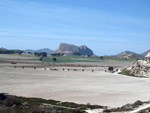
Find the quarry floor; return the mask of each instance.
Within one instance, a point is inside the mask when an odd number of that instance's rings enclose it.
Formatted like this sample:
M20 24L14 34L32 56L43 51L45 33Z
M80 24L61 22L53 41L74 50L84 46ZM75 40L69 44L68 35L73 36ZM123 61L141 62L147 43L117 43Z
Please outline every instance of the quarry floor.
M29 68L21 69L23 68L6 67L2 67L3 64L1 64L0 69L0 93L8 93L12 95L22 96L29 97L37 97L47 99L53 99L63 101L64 101L87 104L88 103L102 105L104 106L117 107L124 105L128 103L132 103L138 100L145 101L146 101L150 100L150 79L148 78L141 78L133 77L122 75L100 71L83 71L85 72L79 71L69 71L57 70L59 71L53 70L35 69Z

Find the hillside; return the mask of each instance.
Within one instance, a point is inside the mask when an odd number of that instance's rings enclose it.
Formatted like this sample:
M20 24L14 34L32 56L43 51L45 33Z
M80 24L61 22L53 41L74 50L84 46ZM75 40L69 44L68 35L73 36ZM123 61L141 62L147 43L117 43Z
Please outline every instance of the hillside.
M117 55L113 55L112 57L114 58L127 59L142 59L144 57L142 55L129 51L123 51L125 52L121 52L121 53Z
M145 57L150 51L150 49L145 52L141 54L141 55Z
M133 76L144 77L150 77L150 54L148 54L145 58L144 60L138 60L130 66L127 68L121 71L123 72L120 73L127 75Z
M71 44L61 43L59 47L56 51L53 52L56 53L63 53L67 55L73 55L75 53L79 53L83 55L94 55L93 51L86 46L84 45L79 47Z
M32 52L30 53L38 52L36 53L45 52L49 54L53 52L54 51L47 48L43 48L43 49L34 50L30 49L24 50L25 53Z

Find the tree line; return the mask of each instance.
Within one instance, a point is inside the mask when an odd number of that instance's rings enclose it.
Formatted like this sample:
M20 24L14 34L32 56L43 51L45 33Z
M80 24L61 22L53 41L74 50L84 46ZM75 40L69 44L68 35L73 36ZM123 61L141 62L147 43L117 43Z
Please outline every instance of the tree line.
M47 57L47 53L46 52L42 52L38 53L40 52L35 52L34 55L36 56Z
M22 54L24 52L21 50L9 50L4 48L0 48L0 54Z

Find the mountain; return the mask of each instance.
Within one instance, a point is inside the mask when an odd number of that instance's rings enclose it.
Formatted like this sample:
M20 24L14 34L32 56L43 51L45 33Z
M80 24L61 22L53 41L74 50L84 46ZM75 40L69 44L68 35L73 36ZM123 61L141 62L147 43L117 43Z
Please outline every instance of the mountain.
M45 48L41 49L35 51L40 53L41 52L45 52L49 54L53 52L54 51L47 48Z
M117 55L116 55L111 56L115 58L126 59L142 59L144 57L142 55L135 53L131 51L123 51L125 52L121 52L121 53Z
M145 52L141 54L141 55L145 57L149 52L150 54L150 49Z
M125 51L120 53L121 54L126 54L124 53L128 54L131 54L135 52L129 51Z
M94 55L93 51L86 46L85 45L78 47L80 46L76 46L71 44L63 43L61 43L59 47L56 51L53 52L56 53L63 53L67 55L73 55L75 53L79 53L83 55Z
M29 52L33 53L34 52L40 53L41 52L45 52L49 54L53 52L54 51L47 48L44 48L42 49L35 50L29 49L23 51L27 53Z
M25 49L27 50L22 50L26 53L30 52L31 53L35 52L35 50L29 49Z

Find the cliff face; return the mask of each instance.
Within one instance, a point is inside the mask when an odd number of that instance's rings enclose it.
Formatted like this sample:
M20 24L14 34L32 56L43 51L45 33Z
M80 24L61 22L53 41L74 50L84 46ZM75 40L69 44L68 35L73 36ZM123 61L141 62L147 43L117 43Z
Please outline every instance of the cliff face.
M79 47L79 52L84 55L94 55L92 50L87 47L87 46L84 45Z
M74 45L63 43L61 43L59 47L56 51L53 52L56 53L63 53L69 55L73 55L73 54L78 52L79 53L83 55L94 55L92 50L88 48L88 47L84 45L79 47Z

